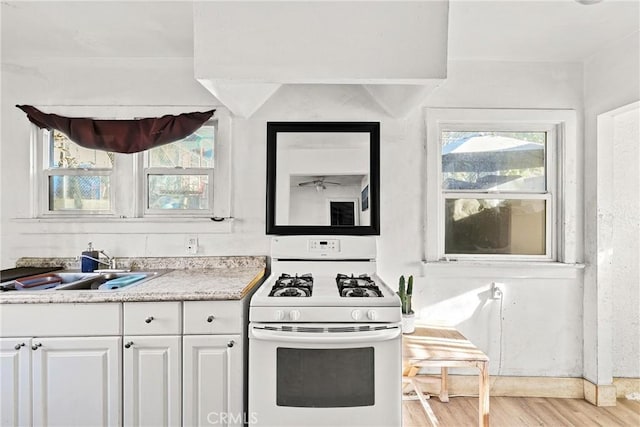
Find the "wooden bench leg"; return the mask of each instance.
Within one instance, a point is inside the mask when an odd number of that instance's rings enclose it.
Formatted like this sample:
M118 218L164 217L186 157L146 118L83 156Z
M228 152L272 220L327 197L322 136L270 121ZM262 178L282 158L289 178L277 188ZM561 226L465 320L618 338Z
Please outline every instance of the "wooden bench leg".
M489 427L489 388L490 390L488 367L488 362L478 362L478 368L480 369L479 392L479 427Z
M448 368L446 367L441 367L441 384L439 398L441 402L449 402L448 387Z
M415 378L411 378L411 382L416 392L424 411L426 415L433 427L438 427L439 423L435 415L427 401L428 395L426 398L422 392L421 388Z

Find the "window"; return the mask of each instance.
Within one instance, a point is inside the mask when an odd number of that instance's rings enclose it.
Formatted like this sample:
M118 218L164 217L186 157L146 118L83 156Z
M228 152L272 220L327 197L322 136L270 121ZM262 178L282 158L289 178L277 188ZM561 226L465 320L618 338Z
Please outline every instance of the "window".
M215 126L213 122L208 122L197 131L182 140L148 150L145 154L145 214L175 214L175 212L190 213L212 213L213 201L214 162L215 148Z
M101 213L112 213L112 178L114 167L114 153L83 148L70 140L62 132L55 131L43 131L43 142L45 146L46 158L44 173L46 184L46 205L49 212L80 214Z
M554 185L553 175L548 171L553 170L552 159L547 148L554 140L552 129L529 131L512 132L489 130L486 126L481 128L477 125L464 125L452 126L442 125L440 132L441 187L444 204L444 256L501 254L507 255L544 256L550 253L550 240L546 234L553 229L551 209Z
M564 166L557 164L558 153L565 150L566 131L563 111L555 112L560 118L554 116L554 111L538 110L498 110L428 109L427 114L427 161L428 165L427 202L427 259L557 260L561 252L560 237L565 230L557 226L559 216L570 212L558 206L559 190L564 187L558 178Z
M121 220L140 218L199 218L230 217L230 182L229 115L225 109L217 109L215 118L184 139L135 154L123 154L83 148L58 131L46 131L33 126L33 159L36 165L34 179L33 216L41 218L82 218L88 222L93 218L110 218ZM196 110L203 107L182 107L178 110L153 107L59 107L54 109L61 114L110 118L152 117L164 114L178 114L192 108Z

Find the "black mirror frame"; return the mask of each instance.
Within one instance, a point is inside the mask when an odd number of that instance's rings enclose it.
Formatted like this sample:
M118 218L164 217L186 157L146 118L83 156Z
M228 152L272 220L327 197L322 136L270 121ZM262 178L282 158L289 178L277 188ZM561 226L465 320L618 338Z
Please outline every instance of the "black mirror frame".
M380 199L379 195L380 189L380 122L267 122L267 165L266 234L287 235L380 235ZM371 211L370 216L370 225L364 226L320 226L276 225L275 221L276 205L276 175L277 135L284 132L360 132L369 134L370 150L369 203Z

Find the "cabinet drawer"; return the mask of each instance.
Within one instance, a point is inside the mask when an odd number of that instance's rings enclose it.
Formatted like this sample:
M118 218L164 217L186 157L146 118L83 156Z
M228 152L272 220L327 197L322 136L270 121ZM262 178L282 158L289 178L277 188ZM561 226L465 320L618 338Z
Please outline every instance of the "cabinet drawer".
M182 333L181 310L181 302L164 302L160 303L152 302L143 302L139 303L124 303L124 335L178 335Z
M184 334L236 334L242 332L243 317L241 301L188 301L184 302Z
M58 336L105 336L122 334L121 315L121 303L101 303L75 304L61 303L59 304L4 304L0 306L0 336L5 337L28 336L35 337Z

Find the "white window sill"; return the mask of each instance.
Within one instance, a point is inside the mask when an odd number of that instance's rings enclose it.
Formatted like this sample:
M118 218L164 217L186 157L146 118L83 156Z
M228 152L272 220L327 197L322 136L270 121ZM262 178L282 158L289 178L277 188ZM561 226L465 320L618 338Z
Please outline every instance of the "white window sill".
M558 262L514 261L488 261L466 260L459 260L455 261L422 261L423 275L431 277L489 278L502 279L506 278L513 279L538 279L542 278L555 279L573 279L578 277L584 269L584 264L570 264Z
M140 234L175 234L194 233L203 234L232 233L233 219L226 219L222 221L214 221L208 217L156 217L134 218L100 217L73 217L20 218L11 219L20 234L83 234L87 233L108 234L133 233Z

